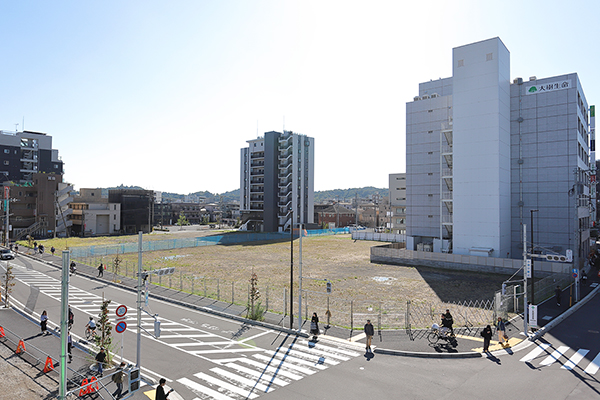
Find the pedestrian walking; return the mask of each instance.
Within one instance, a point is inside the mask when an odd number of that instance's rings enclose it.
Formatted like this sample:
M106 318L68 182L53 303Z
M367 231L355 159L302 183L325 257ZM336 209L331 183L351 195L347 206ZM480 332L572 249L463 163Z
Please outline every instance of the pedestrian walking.
M480 334L484 339L483 350L485 353L489 352L489 347L491 339L493 335L492 330L490 325L487 325L482 331Z
M117 370L113 375L112 377L112 381L116 384L117 388L112 394L112 395L115 399L119 399L121 397L123 388L123 377L124 375L123 370L126 364L125 362L121 362L121 363Z
M53 257L56 250L54 246L52 246L51 249L51 255L52 253Z
M104 375L103 374L103 366L106 359L106 355L104 351L104 348L101 348L99 352L96 356L95 359L97 362L97 369L100 376Z
M311 320L311 327L310 332L313 336L313 341L316 341L317 339L317 335L320 333L318 325L319 321L319 319L316 312L314 312L312 317Z
M161 378L159 381L159 385L157 386L156 391L155 400L168 400L168 397L170 393L174 391L174 389L170 389L166 394L165 391L164 387L166 383L166 382L165 378Z
M97 268L99 272L98 273L98 277L103 277L104 267L102 263L101 263L98 268Z
M67 339L67 346L68 356L69 358L68 363L71 363L72 361L72 337L69 331Z
M367 322L364 326L364 332L366 336L366 349L367 351L371 351L371 346L372 338L374 335L374 328L370 320L367 320Z
M74 312L73 314L70 304L68 307L68 329L70 330L74 322Z
M506 340L507 345L508 343L508 337L505 333L506 327L505 329L505 324L501 317L498 317L498 320L496 326L497 331L498 335L498 340L500 344L504 346L504 341Z
M454 336L453 327L453 318L449 311L449 309L446 309L446 313L442 315L442 326L447 328L450 329L450 332L452 336Z
M583 270L581 276L582 284L585 286L587 282L588 277L587 276L586 272L584 271Z
M44 335L48 334L47 327L48 318L46 310L44 310L41 315L40 320L41 333Z
M44 253L44 248L43 244L40 244L39 247L39 253L42 254Z
M18 252L18 244L15 243L15 252Z
M557 286L555 290L555 295L557 306L561 307L561 291L560 286Z

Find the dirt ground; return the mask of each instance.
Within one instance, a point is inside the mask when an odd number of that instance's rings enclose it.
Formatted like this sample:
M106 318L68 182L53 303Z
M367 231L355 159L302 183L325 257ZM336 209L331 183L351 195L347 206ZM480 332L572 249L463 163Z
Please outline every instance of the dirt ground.
M506 278L502 275L444 270L423 267L377 264L369 262L370 248L384 243L365 241L353 241L349 235L307 237L302 239L302 273L308 313L317 309L324 314L327 300L326 279L332 283L332 292L329 298L331 310L344 326L348 326L351 313L371 313L375 309L388 313L403 314L408 300L415 304L424 303L436 304L457 302L490 300ZM253 271L257 274L263 305L268 301L269 309L279 312L284 311L284 288L290 289L290 241L211 246L144 253L143 258L144 269L150 270L168 267L176 267L176 274L161 278L161 285L191 291L194 281L194 292L201 294L206 290L207 295L240 304L247 304L249 280ZM300 244L297 238L294 242L294 292L298 293L299 250ZM137 262L137 254L121 255L130 277ZM113 258L87 260L89 264L106 263L110 272L113 264ZM152 282L157 284L155 275Z

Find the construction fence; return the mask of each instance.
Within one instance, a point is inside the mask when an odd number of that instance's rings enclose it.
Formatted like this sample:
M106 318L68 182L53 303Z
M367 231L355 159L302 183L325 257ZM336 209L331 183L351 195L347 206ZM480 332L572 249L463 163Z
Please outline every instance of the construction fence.
M235 232L223 233L225 234L201 237L143 241L142 248L143 252L152 251L156 251L217 245L228 245L253 242L270 241L280 241L289 240L290 233L285 233L274 232L268 233L253 232L249 233ZM72 258L78 259L91 257L130 253L134 253L138 252L138 242L129 242L120 244L104 246L93 246L77 247L70 249ZM303 237L344 234L349 234L349 228L338 228L335 229L304 230ZM300 234L296 231L293 237L297 238Z

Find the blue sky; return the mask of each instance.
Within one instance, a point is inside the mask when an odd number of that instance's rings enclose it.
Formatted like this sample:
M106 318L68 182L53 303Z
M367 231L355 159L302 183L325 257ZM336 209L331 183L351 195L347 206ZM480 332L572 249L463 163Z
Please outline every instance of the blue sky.
M389 173L405 172L405 104L418 94L418 82L451 76L452 47L499 36L511 53L511 77L542 77L578 72L589 104L596 104L599 93L598 19L600 3L593 1L504 1L500 2L468 1L194 1L0 1L0 48L3 56L0 65L0 130L24 129L49 133L65 164L65 179L79 188L136 185L150 189L184 193L206 190L219 194L239 187L239 149L259 133L286 128L315 138L315 190L368 186L387 187Z

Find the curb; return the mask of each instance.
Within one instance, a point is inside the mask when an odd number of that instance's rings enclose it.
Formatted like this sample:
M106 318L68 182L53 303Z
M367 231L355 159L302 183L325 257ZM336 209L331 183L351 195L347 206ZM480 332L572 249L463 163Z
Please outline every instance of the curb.
M416 352L397 350L393 350L377 348L374 351L374 353L390 355L399 356L421 358L482 358L484 353L474 352L468 352L446 353L432 353Z

